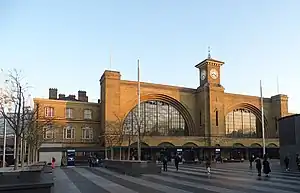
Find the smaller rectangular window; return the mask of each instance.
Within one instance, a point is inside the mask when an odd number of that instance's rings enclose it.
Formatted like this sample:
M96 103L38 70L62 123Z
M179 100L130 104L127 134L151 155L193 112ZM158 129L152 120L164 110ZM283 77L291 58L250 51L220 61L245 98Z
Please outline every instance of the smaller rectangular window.
M84 112L84 119L92 119L92 111L89 109L85 109Z
M73 118L73 109L71 108L66 108L66 118Z
M45 107L45 117L53 117L54 115L54 108L52 107Z
M218 126L218 111L216 111L216 126Z

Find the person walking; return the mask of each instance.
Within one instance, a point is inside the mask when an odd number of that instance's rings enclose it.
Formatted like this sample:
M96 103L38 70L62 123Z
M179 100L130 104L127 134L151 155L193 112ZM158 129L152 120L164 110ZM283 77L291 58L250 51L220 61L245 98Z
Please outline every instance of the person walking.
M51 164L53 170L55 167L55 161L56 161L54 157L52 157Z
M296 164L298 168L299 172L300 170L300 158L299 154L296 154Z
M288 156L285 156L284 163L285 163L286 171L289 171L289 160Z
M90 155L88 159L88 163L89 167L92 167L92 156Z
M249 168L250 166L250 169L252 169L253 163L255 160L255 158L253 154L249 159L250 164Z
M269 174L271 171L269 161L268 162L267 157L265 157L263 163L263 171L267 178L268 176L269 178Z
M174 161L175 161L176 172L177 170L178 172L179 166L180 158L178 154L177 154Z
M259 157L257 157L255 161L256 163L256 168L258 172L258 176L262 176L261 175L262 164L261 161Z
M207 174L210 175L211 173L211 162L209 158L207 156L206 158L206 164Z
M167 166L168 160L166 155L163 159L163 171L167 172Z

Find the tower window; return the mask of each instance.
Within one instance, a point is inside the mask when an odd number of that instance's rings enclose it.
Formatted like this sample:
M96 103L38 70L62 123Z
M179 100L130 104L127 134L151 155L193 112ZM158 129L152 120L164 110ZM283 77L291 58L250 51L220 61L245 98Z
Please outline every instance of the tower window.
M202 124L202 115L200 110L200 127Z
M218 111L216 111L216 126L218 126Z

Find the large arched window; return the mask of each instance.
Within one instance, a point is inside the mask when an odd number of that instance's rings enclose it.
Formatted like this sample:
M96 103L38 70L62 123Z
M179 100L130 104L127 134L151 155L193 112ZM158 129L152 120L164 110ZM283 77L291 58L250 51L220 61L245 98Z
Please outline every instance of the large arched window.
M242 108L243 109L237 109L227 114L226 119L226 135L229 137L242 137L257 138L261 137L261 127L260 122L254 114L250 111Z
M138 109L137 105L133 110L131 110L128 114L124 122L124 126L125 134L136 135L139 127L142 135L157 136L181 136L188 135L188 130L184 119L180 112L171 105L160 101L152 100L141 103L140 108L140 124L138 124ZM137 126L140 125L140 127Z

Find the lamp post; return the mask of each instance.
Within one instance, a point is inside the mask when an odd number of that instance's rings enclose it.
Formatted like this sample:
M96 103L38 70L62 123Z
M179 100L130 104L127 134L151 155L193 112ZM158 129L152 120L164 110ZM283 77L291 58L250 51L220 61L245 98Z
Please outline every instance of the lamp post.
M261 104L261 120L262 134L263 150L263 156L265 156L266 152L265 136L265 132L264 117L264 106L263 101L264 103L263 98L262 83L261 79L260 81L260 88L261 102L260 100Z
M7 121L5 116L4 115L1 117L3 117L4 123L3 121L4 126L3 131L3 146L2 167L5 167L6 165L6 146L7 130ZM2 103L2 107L4 112L2 113L5 114L6 109L7 111L8 109L8 114L11 111L10 104L11 103L7 103L2 97L2 100L0 102ZM2 90L0 94L1 96L2 94Z
M137 130L138 128L137 137L137 145L138 157L138 161L141 161L141 151L140 134L140 107L141 101L140 84L140 63L138 59L137 63L138 67L138 89L137 87L138 93L138 118L137 122L138 120L137 126L138 126Z
M6 122L5 118L2 119L4 119L4 123L3 138L3 157L1 158L3 158L2 162L3 160L2 165L3 163L2 167L4 168L6 165L6 137L7 133Z

